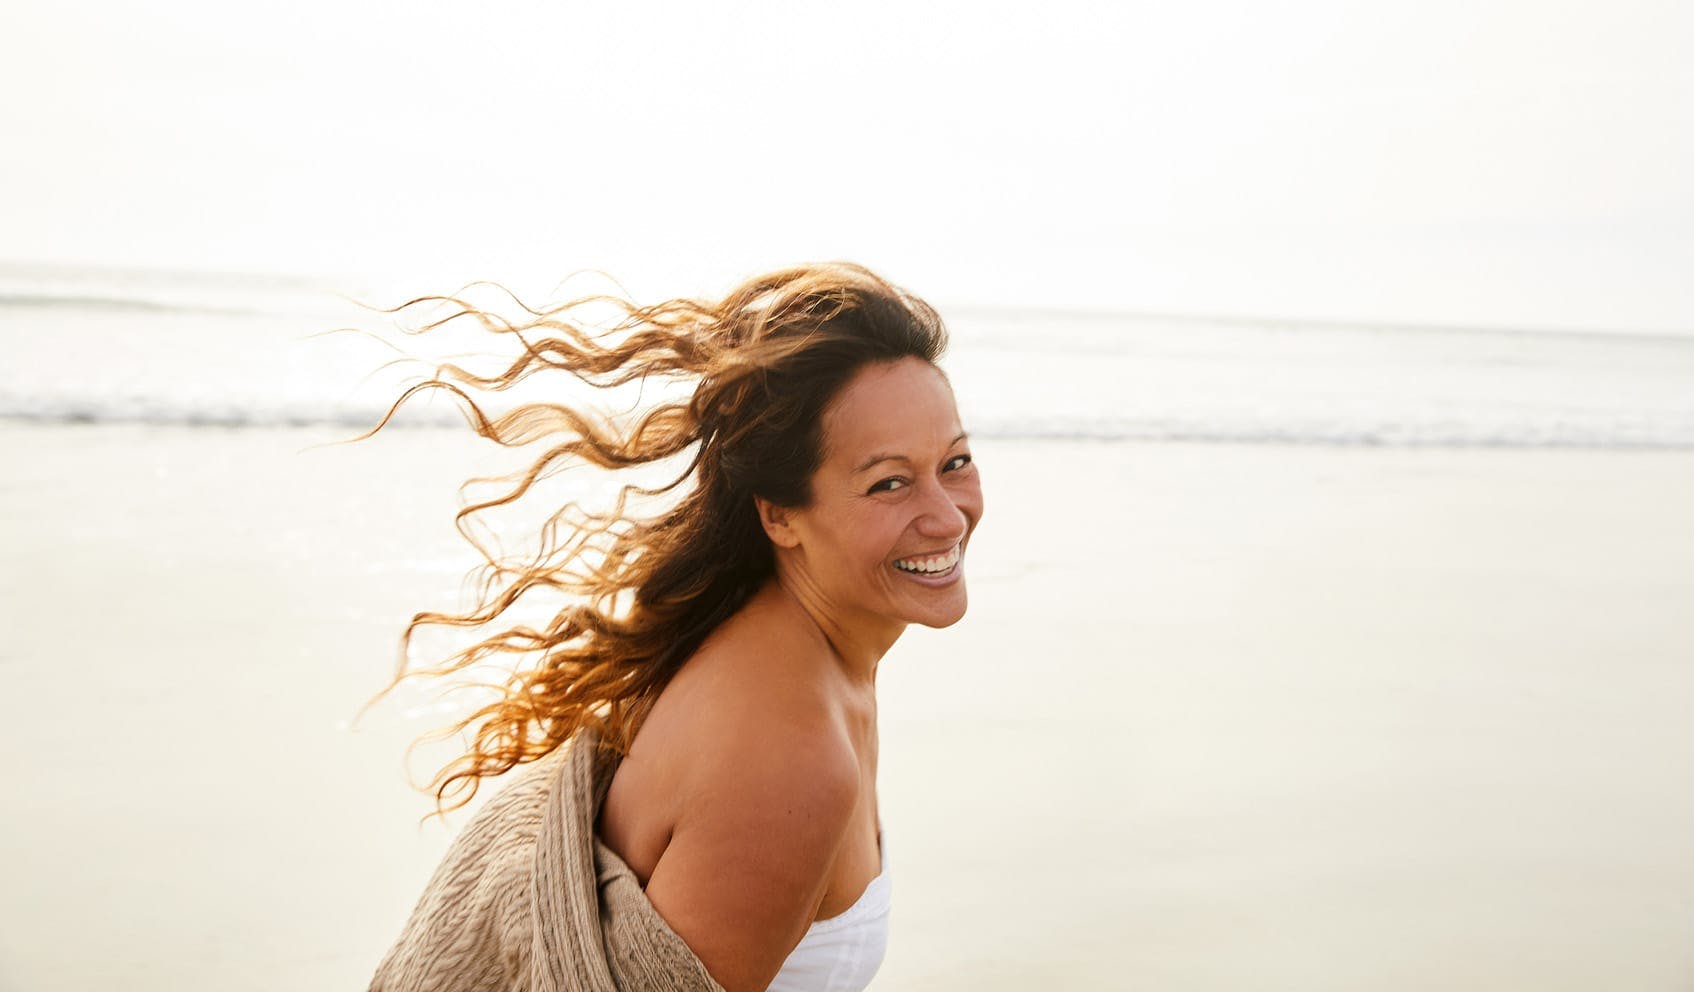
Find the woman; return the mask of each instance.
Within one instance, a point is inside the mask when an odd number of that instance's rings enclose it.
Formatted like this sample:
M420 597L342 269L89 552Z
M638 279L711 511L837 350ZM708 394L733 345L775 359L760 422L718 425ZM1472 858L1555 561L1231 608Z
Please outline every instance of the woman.
M460 395L478 432L506 445L564 434L504 498L467 507L460 516L515 500L561 459L580 458L612 471L686 456L687 467L666 486L623 493L670 498L653 517L568 507L551 520L544 541L568 521L572 536L525 563L488 558L483 604L462 615L418 614L405 638L421 623L488 624L529 589L556 589L574 598L544 631L514 626L458 654L437 675L504 653L526 655L503 696L457 726L475 726L474 746L436 778L438 804L456 790L462 806L481 780L528 762L536 766L486 804L461 835L372 984L373 989L660 986L738 991L863 989L880 963L887 933L888 861L876 793L878 663L909 623L948 627L966 611L963 557L983 507L976 467L939 359L947 335L932 308L859 266L837 263L795 267L748 280L717 303L677 299L645 308L614 300L628 317L606 334L592 337L568 319L569 303L517 328L467 308L490 329L517 334L525 354L499 377L479 377L452 366L416 389L445 388ZM460 387L500 389L550 367L603 387L659 376L693 383L689 400L656 406L625 432L568 406L531 404L490 420Z

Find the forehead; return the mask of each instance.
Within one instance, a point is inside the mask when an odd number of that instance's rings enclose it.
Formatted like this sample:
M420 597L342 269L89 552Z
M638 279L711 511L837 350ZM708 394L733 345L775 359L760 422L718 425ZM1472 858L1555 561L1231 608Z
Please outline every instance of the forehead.
M871 453L925 457L949 446L962 431L952 390L937 368L918 358L903 358L896 362L874 364L859 370L826 409L823 418L824 464L849 470Z

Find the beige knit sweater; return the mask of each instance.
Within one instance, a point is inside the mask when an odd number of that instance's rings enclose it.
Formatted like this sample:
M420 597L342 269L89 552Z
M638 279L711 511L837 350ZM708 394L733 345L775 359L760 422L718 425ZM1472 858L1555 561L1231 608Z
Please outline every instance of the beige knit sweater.
M431 879L398 940L382 960L369 987L371 992L519 992L635 992L723 992L704 966L649 902L631 868L593 833L598 810L619 760L616 754L600 755L596 731L585 729L552 754L510 773L515 778L478 811L452 845Z

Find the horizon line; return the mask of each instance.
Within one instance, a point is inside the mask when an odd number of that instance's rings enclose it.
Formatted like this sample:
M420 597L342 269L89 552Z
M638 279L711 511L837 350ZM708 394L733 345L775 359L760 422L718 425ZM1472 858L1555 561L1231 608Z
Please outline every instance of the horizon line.
M1674 330L1620 327L1604 330L1580 327L1452 321L1405 320L1379 317L1345 317L1126 307L1112 308L1089 304L1071 307L1057 304L1002 303L924 297L945 319L950 314L1035 318L1050 317L1099 322L1128 320L1247 325L1286 325L1315 329L1362 329L1394 331L1607 338L1633 338L1681 342L1694 338L1694 324ZM377 274L356 275L270 270L194 268L105 263L80 263L0 257L0 276L99 276L191 280L304 291L344 297L354 283L396 278ZM148 304L157 302L120 296L108 297L56 296L43 294L41 301Z

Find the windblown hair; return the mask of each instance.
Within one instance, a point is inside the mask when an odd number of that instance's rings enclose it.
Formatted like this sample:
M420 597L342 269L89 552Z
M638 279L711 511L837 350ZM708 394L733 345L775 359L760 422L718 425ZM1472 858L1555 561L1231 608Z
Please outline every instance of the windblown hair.
M774 572L774 551L758 520L754 495L789 508L809 505L811 478L823 458L822 413L851 377L865 365L913 357L935 364L946 346L945 326L931 306L856 264L837 262L791 267L747 280L719 301L676 299L644 306L604 293L534 310L520 302L526 319L518 324L464 302L459 295L420 297L381 312L397 314L423 304L447 304L456 311L419 329L425 331L465 317L521 343L522 353L501 374L481 377L450 363L402 393L377 425L354 441L374 436L420 390L446 390L456 396L476 433L508 448L552 438L552 445L527 469L497 481L514 483L502 496L464 505L454 522L484 558L476 605L459 613L417 612L404 631L394 679L370 701L374 703L410 677L445 676L493 659L510 675L498 698L433 737L444 738L475 728L469 750L440 770L432 784L439 813L469 803L482 779L545 756L586 725L599 730L604 747L625 754L661 690L711 631L743 605ZM610 511L566 503L541 527L541 551L529 559L495 557L466 527L469 516L519 500L540 478L575 459L612 472L686 456L686 467L668 483L648 489L625 483ZM688 401L659 404L627 422L560 403L528 403L490 419L469 391L503 391L538 372L562 372L604 388L654 377L693 383ZM423 625L477 627L492 624L532 588L562 593L567 603L542 630L516 624L474 643L433 668L415 668L410 661L412 635ZM608 330L591 330L571 314L590 304L611 304L623 318ZM645 518L627 510L630 495L671 497L660 514Z

